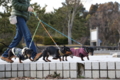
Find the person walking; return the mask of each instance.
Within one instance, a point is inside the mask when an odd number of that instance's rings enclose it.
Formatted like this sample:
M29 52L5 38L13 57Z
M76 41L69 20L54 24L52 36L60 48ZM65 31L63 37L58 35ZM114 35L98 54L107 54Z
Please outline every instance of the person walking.
M33 40L32 43L31 42L32 38L31 34L27 25L27 22L29 19L31 12L33 12L33 9L30 5L30 0L12 0L12 7L11 16L16 16L17 23L16 24L16 34L14 38L10 44L6 51L5 50L1 57L1 59L7 62L11 63L14 61L10 59L8 59L8 51L12 48L17 46L21 40L22 38L23 37L25 41L27 47L33 50L32 56L31 57L35 60L33 61L37 60L37 59L40 55L41 54L37 53L36 46L35 47ZM36 59L33 58L37 57L36 58ZM31 47L30 45L31 44Z

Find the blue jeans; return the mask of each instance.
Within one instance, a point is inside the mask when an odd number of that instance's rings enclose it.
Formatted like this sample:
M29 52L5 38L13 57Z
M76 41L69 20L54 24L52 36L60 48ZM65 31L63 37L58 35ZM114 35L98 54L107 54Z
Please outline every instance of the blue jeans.
M30 48L33 50L33 53L31 57L34 59L35 55L36 57L37 51L33 41L32 40L32 44L31 41L32 39L31 34L26 23L25 19L19 16L17 16L17 20L16 29L16 34L13 40L9 46L9 48L1 55L4 57L8 57L8 52L10 48L16 47L19 43L21 40L23 36L26 43L26 46ZM31 42L31 46L29 47L29 46Z

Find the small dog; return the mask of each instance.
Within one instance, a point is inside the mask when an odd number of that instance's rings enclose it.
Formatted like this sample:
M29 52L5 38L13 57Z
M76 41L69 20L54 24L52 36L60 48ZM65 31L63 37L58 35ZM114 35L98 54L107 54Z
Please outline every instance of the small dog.
M8 51L8 58L11 59L14 57L17 58L15 57L19 58L19 62L22 63L21 60L24 60L29 58L32 62L33 60L32 61L31 57L33 50L29 48L26 47L22 49L18 48L13 48Z
M67 55L69 54L66 54L62 56L62 61L69 61L67 59L67 58L69 55L72 59L73 57L73 55L71 54ZM64 59L65 57L65 60Z
M26 47L22 49L18 48L11 48L8 52L8 58L11 59L14 57L16 58L17 56L19 58L19 62L22 63L21 60L24 60L29 58L32 62L33 60L32 61L31 57L33 50L29 48ZM6 47L8 48L8 44L7 46L4 42L0 42L2 44Z
M78 49L72 48L69 49L72 51L72 55L70 55L72 58L74 57L72 56L80 57L83 62L85 60L82 58L87 57L88 61L89 59L88 55L90 54L93 55L94 51L95 50L91 47L83 47L81 48L76 48ZM69 56L69 55L65 55L63 56L63 60L64 62L64 56L65 58L66 62L67 60L67 56Z
M57 49L59 48L52 46L48 46L50 47L46 47L41 53L41 54L39 58L43 56L43 60L46 62L51 62L48 58L50 55L51 57L52 55L53 59L59 59L61 62L61 56L66 54L67 55L71 55L72 53L69 47L63 46L65 47L60 47L60 49Z

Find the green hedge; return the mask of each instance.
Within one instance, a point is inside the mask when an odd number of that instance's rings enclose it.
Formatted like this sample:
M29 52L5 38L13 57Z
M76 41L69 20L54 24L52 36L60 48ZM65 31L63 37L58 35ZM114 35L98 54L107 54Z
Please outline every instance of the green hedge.
M43 36L35 35L34 40L35 43L43 44L44 37Z
M34 40L35 43L37 44L50 45L54 45L54 42L52 41L50 37L45 37L37 35L35 35ZM59 45L66 44L68 44L68 39L65 37L52 37L55 42Z
M56 44L61 45L65 44L63 45L68 44L68 39L64 37L53 37L52 36L53 40L57 43ZM43 44L46 45L54 45L54 43L50 37L44 37Z

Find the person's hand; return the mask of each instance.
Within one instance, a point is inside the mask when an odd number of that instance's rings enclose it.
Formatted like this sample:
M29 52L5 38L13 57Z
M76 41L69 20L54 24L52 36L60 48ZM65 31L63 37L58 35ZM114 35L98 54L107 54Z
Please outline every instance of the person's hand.
M33 12L33 8L30 6L29 5L28 10L29 12Z

